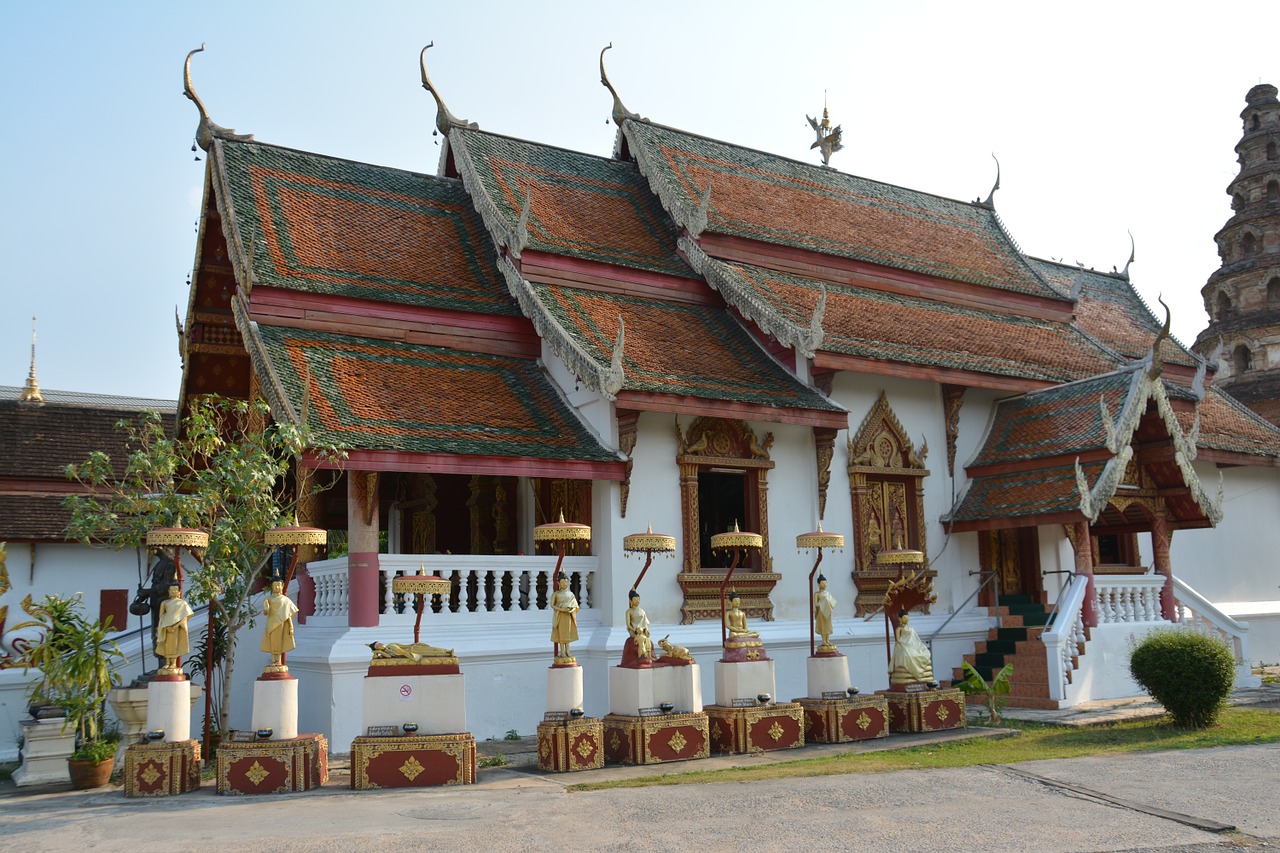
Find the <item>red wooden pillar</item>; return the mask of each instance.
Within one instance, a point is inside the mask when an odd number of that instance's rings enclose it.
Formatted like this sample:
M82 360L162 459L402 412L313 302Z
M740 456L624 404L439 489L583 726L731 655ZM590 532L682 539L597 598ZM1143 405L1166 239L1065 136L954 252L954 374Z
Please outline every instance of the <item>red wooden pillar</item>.
M1163 575L1165 580L1160 592L1161 611L1163 618L1168 621L1177 621L1176 604L1174 594L1170 555L1170 548L1172 532L1169 528L1165 507L1161 504L1156 510L1151 530L1155 573Z
M1096 627L1098 623L1097 618L1095 584L1093 569L1093 558L1092 539L1088 521L1075 522L1071 539L1075 553L1075 568L1076 574L1087 578L1087 586L1081 614L1084 625L1088 627Z
M348 625L354 627L371 627L379 624L379 535L378 474L373 472L348 471Z

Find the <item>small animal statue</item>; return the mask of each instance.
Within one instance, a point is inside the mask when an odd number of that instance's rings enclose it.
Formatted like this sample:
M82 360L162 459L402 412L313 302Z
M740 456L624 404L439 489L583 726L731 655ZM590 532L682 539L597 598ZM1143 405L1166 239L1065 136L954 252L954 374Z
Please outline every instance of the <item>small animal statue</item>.
M657 642L663 651L663 657L668 657L676 659L693 661L693 658L686 647L681 646L670 643L668 637L664 637Z

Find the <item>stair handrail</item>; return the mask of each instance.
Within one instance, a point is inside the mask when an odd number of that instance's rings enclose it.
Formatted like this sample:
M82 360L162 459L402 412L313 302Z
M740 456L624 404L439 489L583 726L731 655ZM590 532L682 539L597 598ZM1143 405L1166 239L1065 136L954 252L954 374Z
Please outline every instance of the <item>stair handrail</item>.
M1045 625L1046 629L1053 624L1055 618L1064 594L1060 593L1056 599L1047 617ZM1060 570L1052 570L1042 572L1042 577L1051 574L1064 574L1068 575L1066 586L1069 588L1076 576L1076 571L1069 569L1064 569Z
M987 576L959 607L955 609L939 628L924 641L932 654L932 643L943 631L947 626L982 590L988 584L993 582L997 577L997 573L993 570L968 571L968 576L979 575ZM993 585L997 627L1001 627L1001 619L999 611L999 585Z
M1249 626L1247 622L1243 623L1226 614L1206 598L1188 585L1179 577L1173 575L1172 580L1177 604L1177 622L1188 623L1185 612L1189 610L1191 617L1190 626L1202 631L1209 628L1228 643L1232 649L1238 666L1250 664L1248 653L1248 636Z
M1041 633L1040 638L1046 649L1049 691L1051 699L1060 701L1066 699L1066 687L1072 666L1072 651L1071 644L1082 641L1084 635L1081 615L1088 590L1088 576L1073 573L1069 584L1058 597L1050 617Z

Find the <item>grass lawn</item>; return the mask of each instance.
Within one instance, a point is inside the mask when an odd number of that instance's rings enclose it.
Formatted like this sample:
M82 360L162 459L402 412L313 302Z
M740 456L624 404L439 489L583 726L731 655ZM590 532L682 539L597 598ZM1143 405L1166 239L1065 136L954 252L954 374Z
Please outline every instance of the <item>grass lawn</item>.
M1280 742L1280 713L1257 709L1231 708L1224 711L1215 726L1201 730L1178 729L1162 718L1126 722L1113 725L1079 728L1007 720L1001 727L1017 733L1007 738L978 738L882 752L854 753L711 771L694 771L625 780L571 785L568 791L584 791L611 788L759 780L897 770L962 767L987 764L1011 764L1025 761L1120 753Z

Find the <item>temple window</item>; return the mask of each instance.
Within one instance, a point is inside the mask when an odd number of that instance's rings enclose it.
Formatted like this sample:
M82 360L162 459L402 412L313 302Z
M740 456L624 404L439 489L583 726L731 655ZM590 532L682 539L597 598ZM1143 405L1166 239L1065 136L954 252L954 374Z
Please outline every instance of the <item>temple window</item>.
M768 454L774 440L771 432L761 441L745 422L705 417L694 420L685 434L676 422L683 542L682 572L677 576L684 595L683 622L689 624L698 619L720 619L719 583L728 570L727 555L713 553L709 542L713 535L731 530L736 523L740 530L760 533L764 546L736 569L731 583L742 599L741 606L748 616L771 619L773 606L768 596L780 576L773 573L769 542L767 503L767 474L775 466Z
M1273 180L1268 182L1266 189L1267 202L1271 205L1275 204L1280 201L1280 182Z
M1223 291L1219 291L1217 295L1217 306L1216 315L1219 320L1230 316L1232 308L1232 304L1229 296Z
M1280 304L1280 277L1272 277L1268 283L1267 288L1267 300L1270 305L1275 305Z
M926 546L923 504L923 480L930 472L923 466L928 450L926 442L917 452L883 393L848 444L849 462L848 470L853 514L855 568L853 576L858 591L855 606L855 615L862 615L875 609L882 600L890 582L911 571L921 571L930 578L936 573L923 570Z
M1269 141L1266 147L1266 158L1269 160L1274 160L1278 158L1277 143L1274 141Z
M1255 130L1260 129L1260 118L1256 113L1251 116L1250 121L1250 129Z
M1252 233L1245 233L1241 242L1242 251L1245 256L1251 256L1257 253L1257 241L1255 237Z
M1243 197L1239 192L1232 195L1232 210L1237 212L1243 209L1244 205L1244 201Z
M1252 358L1249 348L1243 344L1239 344L1234 349L1232 358L1233 372L1237 374L1247 371L1251 368Z
M394 503L400 517L396 552L412 554L514 554L519 551L516 536L516 511L517 477L446 474L409 474L400 480L401 497Z

